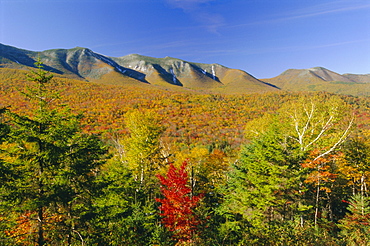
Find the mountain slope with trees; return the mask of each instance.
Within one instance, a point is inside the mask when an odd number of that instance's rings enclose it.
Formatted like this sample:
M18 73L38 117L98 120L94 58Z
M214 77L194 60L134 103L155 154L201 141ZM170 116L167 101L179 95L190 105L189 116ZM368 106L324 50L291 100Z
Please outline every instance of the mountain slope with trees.
M112 85L83 81L45 72L38 61L36 70L28 71L3 67L0 79L0 244L5 245L193 245L304 245L366 245L369 240L369 200L370 170L368 166L370 158L370 98L322 93L297 93L277 92L230 95L203 93L193 90L175 91L141 82Z
M39 57L47 70L59 74L75 79L80 79L95 82L108 84L145 83L153 85L161 86L167 89L172 89L175 87L179 87L208 92L239 93L248 93L277 91L278 89L270 85L255 78L249 74L241 70L231 69L218 64L205 64L189 62L174 58L167 57L163 58L154 58L134 54L117 58L105 56L94 52L90 49L77 47L72 49L56 49L39 52L28 51L0 44L0 62L2 67L13 68L17 68L33 67L33 62Z
M264 82L270 83L286 91L324 91L332 93L352 95L359 95L366 96L370 95L370 74L359 75L351 74L344 74L342 75L321 67L314 67L316 68L304 69L290 69L273 78L267 79L263 79Z
M0 44L0 68L26 69L32 67L37 58L41 59L44 64L44 69L61 75L68 78L76 79L105 84L124 85L128 84L140 87L145 84L168 90L183 91L191 90L206 93L237 94L261 92L272 92L280 90L291 91L323 91L332 93L352 95L370 95L370 74L339 74L321 67L306 69L290 69L273 78L261 80L242 70L228 68L218 64L208 64L189 62L170 57L156 58L133 54L121 57L108 57L86 48L77 47L72 49L55 49L37 52L20 49L10 46Z

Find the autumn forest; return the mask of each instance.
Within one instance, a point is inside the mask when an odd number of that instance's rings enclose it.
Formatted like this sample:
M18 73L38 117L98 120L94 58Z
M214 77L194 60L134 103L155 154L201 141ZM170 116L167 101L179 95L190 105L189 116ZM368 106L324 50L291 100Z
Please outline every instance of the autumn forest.
M370 184L370 98L331 94L323 92L274 92L228 95L186 90L172 90L131 83L120 85L87 82L68 78L45 71L41 62L37 62L37 69L27 70L1 68L0 79L0 245L202 245L368 245L370 241L370 201L368 188Z

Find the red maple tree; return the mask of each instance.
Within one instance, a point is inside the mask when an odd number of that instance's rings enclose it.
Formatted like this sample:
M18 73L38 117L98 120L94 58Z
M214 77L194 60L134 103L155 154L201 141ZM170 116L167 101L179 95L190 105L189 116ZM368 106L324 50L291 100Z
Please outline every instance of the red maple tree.
M164 197L163 199L156 198L156 201L161 203L159 209L161 210L162 222L169 230L174 232L174 238L181 242L192 242L194 235L196 232L197 227L201 222L194 213L194 209L195 209L202 196L202 194L196 196L192 195L192 191L188 183L188 175L186 171L187 162L185 160L179 169L178 169L171 163L165 178L162 174L157 176L161 183L161 192Z

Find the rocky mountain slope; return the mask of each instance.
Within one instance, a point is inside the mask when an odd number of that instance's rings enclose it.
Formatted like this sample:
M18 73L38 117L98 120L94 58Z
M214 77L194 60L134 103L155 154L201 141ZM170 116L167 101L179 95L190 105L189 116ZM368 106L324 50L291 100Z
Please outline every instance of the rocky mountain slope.
M0 44L0 67L22 69L33 67L38 57L44 64L45 69L69 78L77 79L106 84L118 84L123 85L127 84L140 86L144 85L173 90L190 90L200 92L204 92L234 94L277 91L281 90L292 91L324 91L335 93L353 95L370 95L370 74L359 75L355 74L339 74L321 67L306 69L290 69L273 78L260 80L241 70L228 68L218 64L206 64L190 62L170 57L156 58L133 54L121 57L110 57L99 54L89 49L78 47L71 49L55 49L38 52L21 49L6 45Z
M260 92L276 91L280 89L267 83L261 81L249 74L241 70L228 68L218 64L209 64L193 63L170 57L160 58L155 58L134 54L116 58L106 56L96 53L89 49L77 47L72 49L56 49L39 52L28 51L5 45L0 44L0 63L2 67L15 68L34 67L33 63L39 57L44 64L46 69L59 74L72 78L82 79L95 82L120 84L129 83L145 83L153 85L172 88L177 87L213 92L237 93Z
M263 79L264 82L270 83L284 90L291 91L325 91L333 93L356 95L363 95L367 96L370 95L370 74L359 75L355 74L339 74L322 67L314 67L316 68L304 69L290 69L273 78L267 79Z

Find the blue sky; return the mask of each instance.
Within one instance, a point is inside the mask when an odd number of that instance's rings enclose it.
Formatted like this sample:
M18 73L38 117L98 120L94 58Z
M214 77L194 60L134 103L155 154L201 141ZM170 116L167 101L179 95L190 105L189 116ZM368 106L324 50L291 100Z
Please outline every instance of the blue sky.
M365 74L370 73L370 0L365 0L0 0L0 43L34 51L58 48L72 48L77 46L89 48L96 52L109 56L118 57L134 53L155 57L171 56L193 62L210 63L218 63L228 67L244 70L258 78L268 78L276 76L290 68L308 68L321 66L339 73L350 73Z

